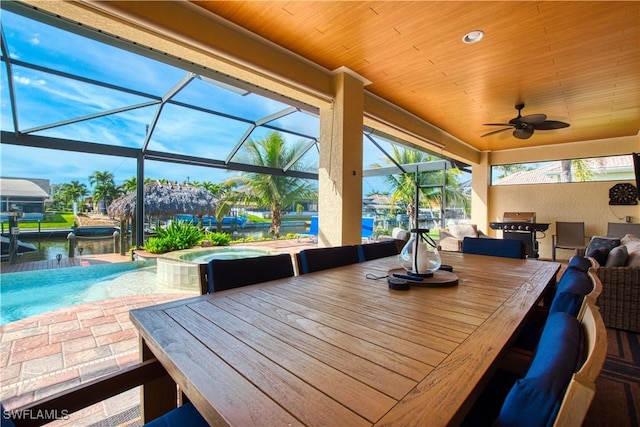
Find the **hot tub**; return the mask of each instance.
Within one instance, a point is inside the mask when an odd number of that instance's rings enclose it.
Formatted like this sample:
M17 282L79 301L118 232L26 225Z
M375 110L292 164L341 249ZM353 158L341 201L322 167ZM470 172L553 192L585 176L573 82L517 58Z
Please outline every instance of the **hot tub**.
M223 247L195 248L185 250L172 252L164 255L157 258L157 281L162 285L186 291L200 290L200 277L201 265L206 265L211 259L234 259L254 257L275 254L272 250L252 247L234 246L227 246Z

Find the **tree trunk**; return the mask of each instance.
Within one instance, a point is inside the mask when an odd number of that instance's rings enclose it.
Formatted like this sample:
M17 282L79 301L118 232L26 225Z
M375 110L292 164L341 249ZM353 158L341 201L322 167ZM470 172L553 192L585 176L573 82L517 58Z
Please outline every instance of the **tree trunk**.
M561 182L572 182L572 161L570 160L565 160L561 161Z
M274 239L279 239L280 235L281 217L281 213L278 205L272 205L271 210L271 224L269 232L273 235Z

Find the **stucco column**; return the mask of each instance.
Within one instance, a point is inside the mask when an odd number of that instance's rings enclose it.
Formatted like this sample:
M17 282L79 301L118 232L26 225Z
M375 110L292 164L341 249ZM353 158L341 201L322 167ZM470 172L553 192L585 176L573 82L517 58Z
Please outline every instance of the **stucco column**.
M319 235L318 240L319 246L337 246L349 244L357 244L361 242L362 192L362 157L363 148L362 139L364 94L363 89L363 81L349 71L337 72L333 78L334 100L331 106L320 110L319 204Z
M490 204L489 196L490 178L490 171L491 167L489 162L490 152L481 152L481 163L472 165L472 169L473 178L472 183L471 206L471 217L474 223L478 225L478 229L495 238L495 231L489 228L489 224L490 220L488 214L488 208Z

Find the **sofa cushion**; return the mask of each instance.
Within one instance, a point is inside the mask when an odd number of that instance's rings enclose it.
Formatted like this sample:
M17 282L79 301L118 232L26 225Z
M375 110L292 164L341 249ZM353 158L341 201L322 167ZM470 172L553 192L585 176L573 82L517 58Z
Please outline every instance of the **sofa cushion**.
M579 362L581 335L579 323L577 319L562 313L555 313L549 315L530 367L524 378L517 381L507 396L494 426L520 426L524 425L547 426L553 424L569 381Z
M624 245L626 247L628 255L627 259L626 266L640 266L640 237L630 234L626 234L621 240L621 245Z
M612 249L609 253L606 260L605 267L618 267L625 266L627 262L628 257L628 253L626 245L621 245Z

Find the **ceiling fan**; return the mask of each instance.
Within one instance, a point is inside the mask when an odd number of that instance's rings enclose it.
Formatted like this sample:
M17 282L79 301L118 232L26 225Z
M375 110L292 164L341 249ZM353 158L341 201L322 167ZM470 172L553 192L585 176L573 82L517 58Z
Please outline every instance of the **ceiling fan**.
M482 135L484 137L492 135L513 129L513 136L519 139L527 139L531 137L535 130L551 130L569 127L570 125L564 122L551 120L546 120L547 116L544 114L534 114L523 116L521 114L521 110L525 107L525 103L514 106L518 111L518 116L512 119L507 123L490 123L484 124L490 126L508 126L508 127L496 130Z

